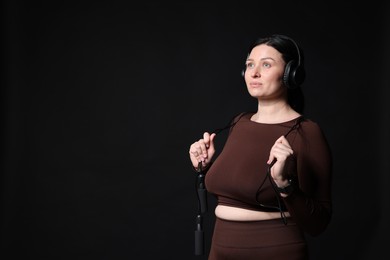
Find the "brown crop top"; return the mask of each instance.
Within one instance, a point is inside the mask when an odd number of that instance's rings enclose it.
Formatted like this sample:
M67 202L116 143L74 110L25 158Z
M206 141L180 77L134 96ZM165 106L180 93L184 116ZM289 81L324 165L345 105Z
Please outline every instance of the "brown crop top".
M267 164L270 150L276 140L281 136L286 134L295 124L296 120L275 124L258 123L250 120L253 113L249 113L242 116L231 129L223 149L206 174L205 184L208 191L216 196L219 204L260 211L270 211L260 206L259 202L266 205L277 205L277 197L268 178L258 193L259 187L266 176ZM332 162L331 153L326 139L318 124L308 119L304 119L295 130L291 131L287 138L293 150L297 166L295 170L299 184L299 189L292 194L282 200L294 221L306 232L312 235L316 235L324 231L331 219L331 180Z

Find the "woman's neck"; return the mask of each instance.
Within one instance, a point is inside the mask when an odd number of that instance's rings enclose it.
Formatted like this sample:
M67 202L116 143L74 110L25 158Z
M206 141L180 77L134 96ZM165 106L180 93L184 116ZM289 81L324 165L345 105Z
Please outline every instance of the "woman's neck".
M278 123L288 121L293 119L301 115L294 110L293 110L288 103L284 101L262 102L258 102L258 109L256 113L251 117L251 120L256 122L263 123Z

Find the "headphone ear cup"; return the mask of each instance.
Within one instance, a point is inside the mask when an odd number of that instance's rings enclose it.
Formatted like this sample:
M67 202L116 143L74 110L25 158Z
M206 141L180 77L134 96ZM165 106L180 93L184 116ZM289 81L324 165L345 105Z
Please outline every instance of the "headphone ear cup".
M292 84L293 81L292 80L293 74L295 74L294 69L296 63L293 59L286 64L283 76L283 81L284 85L288 88L292 88L293 87Z
M291 60L285 67L285 69L283 77L283 82L287 88L293 89L299 87L303 82L305 78L305 72L302 66L298 66L300 65L295 60Z
M303 66L299 66L295 68L292 79L293 79L293 85L297 87L301 85L304 82L305 78L305 71Z

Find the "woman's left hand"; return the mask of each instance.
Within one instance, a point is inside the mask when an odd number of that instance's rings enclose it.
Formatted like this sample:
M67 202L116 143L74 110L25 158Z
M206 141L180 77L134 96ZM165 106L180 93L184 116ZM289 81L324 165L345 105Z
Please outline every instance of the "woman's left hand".
M287 139L283 136L282 136L276 140L270 151L269 159L266 163L271 164L273 160L277 160L271 169L271 175L274 180L278 186L285 186L287 182L287 178L288 172L285 170L290 168L289 163L294 160L291 160L294 152L291 147Z

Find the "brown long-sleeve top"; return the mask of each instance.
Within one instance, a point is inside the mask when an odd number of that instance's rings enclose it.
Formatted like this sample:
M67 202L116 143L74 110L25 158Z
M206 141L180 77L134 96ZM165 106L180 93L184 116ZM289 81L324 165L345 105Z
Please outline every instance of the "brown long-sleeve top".
M218 204L260 211L275 211L270 208L259 206L261 205L277 205L277 196L270 181L266 176L268 160L271 148L279 137L285 134L296 124L296 120L274 124L259 123L249 120L254 113L248 113L241 117L231 129L223 149L206 174L205 184L208 191L217 197ZM318 124L308 119L304 119L299 123L299 127L293 130L286 136L293 150L297 168L290 172L298 177L299 188L286 198L281 198L291 217L304 232L314 236L323 232L330 221L332 213L331 194L331 184L332 162L331 152L324 134Z

